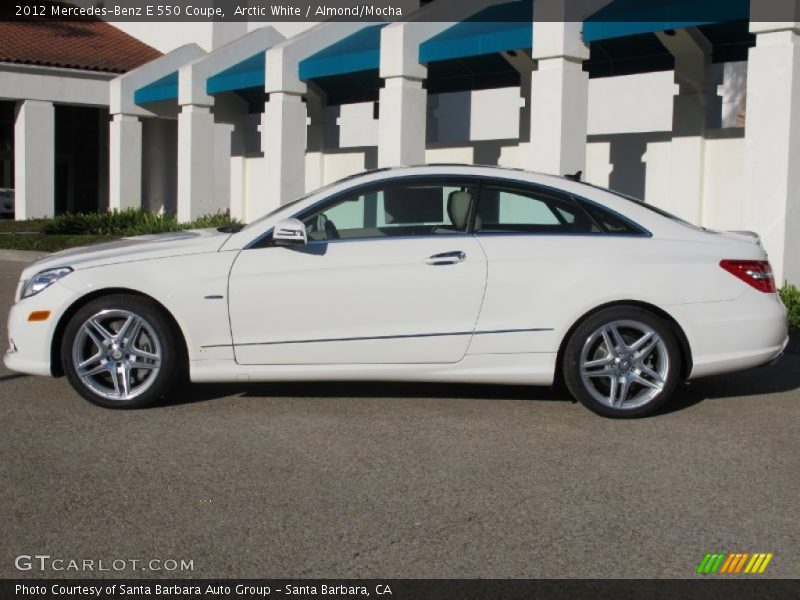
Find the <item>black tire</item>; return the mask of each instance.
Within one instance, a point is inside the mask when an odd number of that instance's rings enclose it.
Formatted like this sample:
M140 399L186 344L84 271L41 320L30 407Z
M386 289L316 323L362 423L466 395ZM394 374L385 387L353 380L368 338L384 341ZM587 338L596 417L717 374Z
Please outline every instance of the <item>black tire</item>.
M106 408L129 409L145 407L164 397L185 377L186 367L185 347L180 333L158 304L148 298L125 294L114 294L92 300L76 311L65 328L60 350L63 370L71 385L82 397L95 404ZM138 317L142 324L132 341L122 336L115 341L105 338L99 329L90 328L95 337L84 329L84 324L96 315L102 315L100 322L106 332L117 335L130 314ZM79 376L77 360L82 356L94 353L96 348L100 359L92 363ZM123 380L127 382L131 395L120 393L118 398L110 398L106 395L125 388ZM128 352L141 354L146 352L159 359L127 355ZM113 357L111 347L100 348L99 340L113 345ZM94 364L98 374L88 377L89 370Z
M595 413L609 418L633 418L649 416L657 411L669 400L681 378L682 361L679 343L670 324L647 310L633 306L617 306L602 310L590 316L578 325L567 342L562 363L564 382L573 397ZM613 330L619 332L625 346L618 344L609 350L607 341L613 337ZM638 339L643 339L649 330L654 334L643 343L639 352L629 349ZM584 371L592 374L584 378L581 365L584 360L602 364L593 365ZM654 348L648 356L638 356L652 344ZM606 402L601 401L600 396L606 396ZM642 379L651 382L644 386Z

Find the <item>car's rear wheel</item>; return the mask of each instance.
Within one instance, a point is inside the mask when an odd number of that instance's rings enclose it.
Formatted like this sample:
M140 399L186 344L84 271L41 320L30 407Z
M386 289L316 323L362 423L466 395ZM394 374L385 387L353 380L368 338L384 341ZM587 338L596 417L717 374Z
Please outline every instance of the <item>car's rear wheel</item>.
M183 371L182 345L175 328L157 304L146 298L130 295L116 294L92 300L74 314L66 327L61 346L62 366L71 384L84 398L98 405L111 408L139 408L152 403L166 394L177 382Z
M681 370L681 355L678 342L669 324L657 316L641 308L620 306L603 310L589 317L579 325L570 338L564 353L563 368L565 382L571 394L589 409L603 416L621 418L643 417L657 411L670 397L679 381Z

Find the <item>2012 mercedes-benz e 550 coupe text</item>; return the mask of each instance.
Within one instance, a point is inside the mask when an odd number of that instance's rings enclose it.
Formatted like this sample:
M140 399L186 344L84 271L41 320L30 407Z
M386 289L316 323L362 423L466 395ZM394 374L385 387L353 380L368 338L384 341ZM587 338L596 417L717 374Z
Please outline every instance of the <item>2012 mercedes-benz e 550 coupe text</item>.
M202 230L140 237L53 254L24 270L9 318L10 347L4 361L10 369L31 374L66 377L83 397L104 407L142 407L160 398L186 373L194 382L318 380L374 380L548 385L561 377L572 395L589 408L604 416L631 417L652 414L671 396L681 380L760 366L779 357L787 343L787 314L778 297L766 254L755 234L708 232L632 199L568 179L492 167L428 166L375 171L343 180L286 205L243 228Z

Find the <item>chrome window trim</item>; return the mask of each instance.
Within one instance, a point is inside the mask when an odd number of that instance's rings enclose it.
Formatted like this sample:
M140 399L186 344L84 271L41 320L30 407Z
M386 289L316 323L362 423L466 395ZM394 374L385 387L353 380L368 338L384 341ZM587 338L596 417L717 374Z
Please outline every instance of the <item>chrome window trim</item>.
M645 227L606 205L577 194L551 186L519 179L503 177L489 177L482 175L469 175L425 174L402 176L364 183L353 187L321 200L292 215L293 218L300 218L323 204L335 202L343 196L358 192L375 186L401 184L406 181L425 180L445 181L449 179L474 182L479 189L477 200L473 203L472 212L467 231L450 234L432 234L413 236L391 236L309 241L306 245L389 240L414 239L495 236L564 237L592 237L597 238L608 237L632 239L644 239L653 237L652 232ZM638 229L642 233L615 233L603 231L595 233L553 232L475 232L474 227L475 217L483 186L493 186L517 187L532 192L539 192L557 197L568 197L580 207L582 203L587 203L607 212ZM271 227L263 234L248 244L242 250L277 248L277 246L261 244L270 238L275 228Z

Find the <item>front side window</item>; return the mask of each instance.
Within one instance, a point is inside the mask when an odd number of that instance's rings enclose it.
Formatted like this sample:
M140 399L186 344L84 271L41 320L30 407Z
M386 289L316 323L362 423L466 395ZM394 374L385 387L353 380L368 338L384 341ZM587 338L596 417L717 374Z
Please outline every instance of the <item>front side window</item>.
M475 222L475 232L480 233L526 233L549 234L580 233L602 233L598 227L573 199L566 197L560 197L536 190L525 190L488 185L482 189Z
M345 195L298 216L304 222L310 242L355 239L459 234L467 231L477 192L477 185L448 182L409 182L382 184Z

